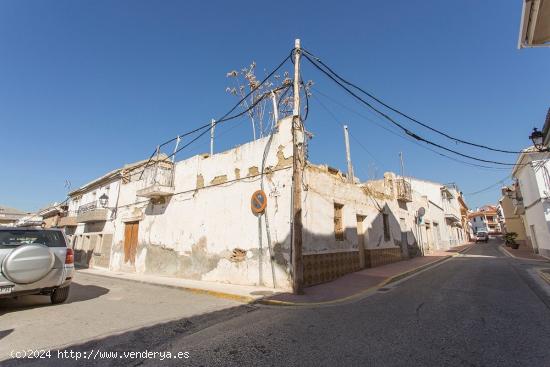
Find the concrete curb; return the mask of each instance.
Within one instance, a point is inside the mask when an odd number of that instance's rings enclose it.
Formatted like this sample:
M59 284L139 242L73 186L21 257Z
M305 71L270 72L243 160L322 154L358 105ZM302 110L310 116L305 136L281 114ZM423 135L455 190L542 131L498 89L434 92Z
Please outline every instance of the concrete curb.
M442 258L406 271L387 278L383 281L374 286L368 288L352 295L333 300L328 301L307 303L303 302L293 302L264 299L255 300L255 303L274 306L297 306L301 307L329 305L341 303L363 297L386 285L397 281L419 272L425 270L449 259L458 256L472 248L476 244L470 244L470 245L454 254L446 256Z
M550 285L550 273L545 272L542 270L550 270L550 269L538 269L537 272L540 277Z
M446 260L470 249L473 245L462 250L455 254L446 256L445 257L409 270L388 278L376 285L349 296L334 300L314 303L298 303L282 301L264 299L224 292L186 286L162 283L143 279L135 279L120 277L114 274L104 273L99 273L89 269L84 268L76 269L84 274L144 284L154 285L168 288L185 290L197 294L202 294L224 299L227 299L247 304L258 304L284 306L304 306L327 305L339 303L359 298L387 284L397 281L413 274L419 272Z
M533 259L521 257L515 255L508 251L505 247L505 245L500 245L499 247L505 254L506 255L513 258L526 261L532 261L545 262L549 262L550 260L538 259Z
M197 294L201 294L213 296L219 298L227 299L249 304L257 301L258 299L252 297L217 291L210 290L185 286L181 285L181 286L156 282L142 279L132 279L124 278L109 274L84 271L83 274L108 278L131 282L152 285L168 288L175 289L179 289L191 292ZM84 270L83 268L78 270Z
M429 268L458 255L462 251L456 254L445 256L445 257L420 266L387 278L383 281L374 286L370 287L352 295L328 301L316 302L306 303L308 302L294 302L263 299L258 299L255 303L274 306L297 306L301 307L329 305L341 303L363 297L371 293L388 284L392 283Z

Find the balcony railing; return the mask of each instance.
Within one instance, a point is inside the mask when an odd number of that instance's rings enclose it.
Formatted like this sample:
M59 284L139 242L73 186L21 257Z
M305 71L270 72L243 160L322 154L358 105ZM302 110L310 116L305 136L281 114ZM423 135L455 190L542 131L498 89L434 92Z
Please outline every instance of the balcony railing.
M514 214L517 215L525 214L525 209L524 202L522 198L514 198L513 201L514 210Z
M79 223L83 223L101 221L106 221L107 219L108 209L101 207L97 201L95 201L80 206L77 211L77 215L76 220Z
M137 196L152 198L158 198L171 195L174 193L174 167L172 162L168 161L159 161L144 170L141 187L137 192Z
M77 212L78 214L82 214L95 209L98 207L98 202L96 201L94 202L92 202L79 206Z
M397 200L403 201L406 202L412 202L412 195L411 184L403 178L399 178L395 180L397 196Z
M76 226L77 224L77 211L65 211L61 213L60 212L60 217L57 226L59 227L72 226Z

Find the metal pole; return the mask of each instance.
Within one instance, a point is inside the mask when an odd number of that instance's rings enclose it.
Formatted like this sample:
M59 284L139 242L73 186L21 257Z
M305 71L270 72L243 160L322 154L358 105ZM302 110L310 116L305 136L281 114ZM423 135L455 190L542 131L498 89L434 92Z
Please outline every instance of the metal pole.
M175 161L176 152L177 152L179 145L181 141L181 140L180 136L178 136L177 135L176 142L172 157L172 163L176 162Z
M279 118L279 116L277 104L277 99L276 95L272 90L271 92L273 108L273 116L272 131L274 127L278 122Z
M157 145L156 154L155 171L154 173L153 184L157 184L158 174L159 163L160 151L160 147L161 146Z
M404 168L403 153L401 152L399 152L400 161L401 165L401 177L404 178Z
M172 158L171 174L170 179L169 186L173 186L175 182L175 162L176 154L178 150L179 145L181 141L181 139L179 135L178 135L176 139L176 142L173 153Z
M294 82L293 89L294 87L293 110L293 116L300 116L300 91L299 84L300 78L299 73L301 52L300 39L295 39L295 52L294 57L295 55L294 70Z
M299 141L296 133L300 132L299 136L303 139L301 118L300 115L300 91L299 87L300 75L300 57L301 53L300 44L300 40L296 39L295 43L294 84L294 99L292 128L293 150L293 165L292 188L292 222L291 233L292 255L292 286L294 294L303 294L303 273L302 250L302 212L301 189L303 169L303 141Z
M346 148L347 172L347 176L348 182L353 183L354 181L354 176L353 169L351 161L350 149L349 138L348 126L344 125L345 148Z
M211 121L210 138L210 156L212 156L214 151L214 135L215 123L215 119L212 119Z

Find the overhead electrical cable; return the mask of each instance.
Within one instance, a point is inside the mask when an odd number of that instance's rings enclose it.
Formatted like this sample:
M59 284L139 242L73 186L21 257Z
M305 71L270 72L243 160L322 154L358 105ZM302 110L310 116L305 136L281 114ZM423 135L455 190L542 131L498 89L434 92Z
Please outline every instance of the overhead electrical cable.
M314 99L322 105L320 100L316 96L316 94L322 96L331 102L338 105L343 108L368 121L396 136L406 141L414 144L422 148L438 155L459 163L474 167L497 170L509 170L509 167L498 167L483 165L475 163L462 160L445 154L420 143L419 142L401 134L381 124L369 117L353 109L337 100L322 92L316 87L311 88L316 92L313 95ZM375 116L379 117L378 115Z
M493 184L485 188L478 191L463 194L466 196L471 196L475 195L488 191L493 188L502 184L508 180L511 176L512 175L507 175L507 176Z
M349 89L328 72L315 63L306 53L304 56L310 63L349 93L368 107L402 130L408 135L417 140L463 157L478 161L507 166L515 166L515 163L507 163L484 159L468 155L446 147L426 139L411 131L392 118L388 115L381 111Z
M257 85L253 88L243 97L226 113L221 117L213 122L211 122L198 127L197 128L179 135L160 144L143 167L141 174L145 171L145 169L152 165L151 160L157 152L159 148L176 140L179 138L185 137L203 130L200 134L185 145L179 148L170 155L159 161L160 162L169 159L201 137L213 127L221 123L232 120L241 116L253 109L258 103L266 97L266 94L263 95L250 106L242 112L233 116L228 116L237 108L261 86L275 74L293 55L294 49L292 49L289 55L282 60L275 69L274 69ZM284 85L272 90L273 91L289 88L291 86Z
M415 118L387 104L379 98L345 79L338 74L330 67L321 60L321 59L305 49L302 49L307 55L303 55L308 58L310 62L312 61L308 56L312 57L320 64L328 70L328 71L345 84L350 86L361 92L380 104L394 112L404 117L413 122L447 138L456 142L472 146L497 152L512 154L518 154L522 152L518 151L513 151L490 147L482 144L473 143L450 135L427 124L422 122Z

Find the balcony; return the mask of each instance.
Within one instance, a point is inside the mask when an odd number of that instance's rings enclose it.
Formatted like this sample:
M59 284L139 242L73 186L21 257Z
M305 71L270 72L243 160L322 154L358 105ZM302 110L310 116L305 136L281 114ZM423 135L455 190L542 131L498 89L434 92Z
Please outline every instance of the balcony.
M60 217L57 226L60 227L77 226L77 213L75 212L64 212L60 214Z
M397 200L405 202L412 202L412 195L411 184L403 178L398 178L395 180L397 196Z
M522 198L515 198L513 199L514 213L516 215L520 215L525 214L525 209L524 202Z
M141 189L137 190L136 195L140 197L144 197L154 199L156 199L168 196L173 195L174 191L174 172L173 163L169 161L160 161L145 169Z
M84 223L102 221L106 221L108 217L108 209L102 208L99 206L97 201L83 205L78 208L76 219L76 223Z
M450 221L451 223L460 222L460 218L454 213L449 211L445 211L445 215L444 213L445 219L446 219Z

